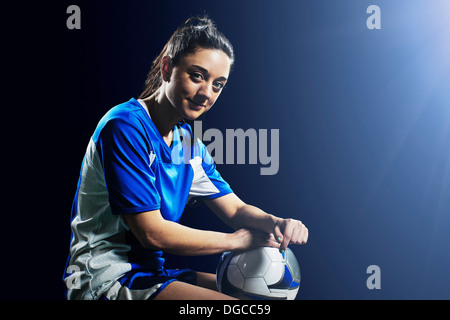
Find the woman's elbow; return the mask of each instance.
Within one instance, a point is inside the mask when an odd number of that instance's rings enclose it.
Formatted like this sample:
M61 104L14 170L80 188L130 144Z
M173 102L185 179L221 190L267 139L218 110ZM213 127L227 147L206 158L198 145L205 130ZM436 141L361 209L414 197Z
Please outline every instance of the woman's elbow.
M159 238L151 234L143 234L145 235L140 235L137 239L140 244L140 245L146 249L155 250L165 250L167 246L164 240Z

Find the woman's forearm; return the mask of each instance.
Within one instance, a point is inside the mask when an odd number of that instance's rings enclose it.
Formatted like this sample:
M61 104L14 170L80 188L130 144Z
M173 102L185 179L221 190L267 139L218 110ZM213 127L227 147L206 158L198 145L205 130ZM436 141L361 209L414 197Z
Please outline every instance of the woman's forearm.
M170 221L165 221L163 228L158 231L156 235L147 235L147 244L150 248L162 250L169 253L180 255L185 255L190 256L215 254L227 251L234 250L238 247L238 241L233 233L225 233L213 231L201 230L192 228Z
M250 228L262 231L269 233L273 232L275 226L277 221L281 219L273 215L267 213L260 209L256 207L251 205L245 204L238 208L235 214L232 218L232 224L238 228Z
M266 233L252 229L257 229L254 225L247 228L241 228L232 233L227 233L212 231L201 230L188 227L175 222L165 220L158 210L135 214L131 214L123 216L127 224L142 246L149 249L160 250L173 254L194 256L199 255L207 255L221 253L226 251L243 250L259 246L278 246L273 236L269 237ZM241 212L242 216L242 223L246 223L248 219L253 217L257 223L266 224L271 220L270 216L254 209L254 207Z
M220 253L226 251L238 249L242 244L238 233L225 233L195 229L173 222L165 220L158 210L138 214L124 215L124 218L131 230L142 246L150 249L167 251L165 252L181 255L207 255Z
M212 211L226 223L236 230L242 228L249 228L266 232L271 233L276 224L280 222L281 219L273 215L269 214L254 206L245 203L233 193L232 193L222 197L210 200L206 200L205 202Z

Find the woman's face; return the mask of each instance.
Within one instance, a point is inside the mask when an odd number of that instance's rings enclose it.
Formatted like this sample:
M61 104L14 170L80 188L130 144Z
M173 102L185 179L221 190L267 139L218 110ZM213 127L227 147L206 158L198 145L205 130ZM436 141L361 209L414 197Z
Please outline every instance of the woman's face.
M185 119L192 120L196 119L211 108L219 96L227 81L230 72L231 62L229 58L223 51L219 50L205 49L199 48L193 53L182 58L176 66L171 67L171 71L165 76L170 76L170 80L166 83L165 92L168 99L179 115Z

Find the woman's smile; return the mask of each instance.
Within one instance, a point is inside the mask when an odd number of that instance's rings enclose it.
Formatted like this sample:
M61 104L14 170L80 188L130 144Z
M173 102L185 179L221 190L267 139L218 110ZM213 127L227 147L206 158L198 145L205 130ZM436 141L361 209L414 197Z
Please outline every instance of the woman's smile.
M188 98L187 100L188 100L190 108L196 111L199 111L206 107L204 104L197 103L194 101Z

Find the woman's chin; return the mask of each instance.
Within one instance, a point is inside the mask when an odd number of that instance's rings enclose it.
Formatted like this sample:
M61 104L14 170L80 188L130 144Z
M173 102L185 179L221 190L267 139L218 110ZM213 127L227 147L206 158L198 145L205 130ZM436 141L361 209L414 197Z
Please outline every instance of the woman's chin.
M202 110L188 110L185 112L184 113L183 117L184 119L189 121L193 121L199 118L204 112L203 108Z

